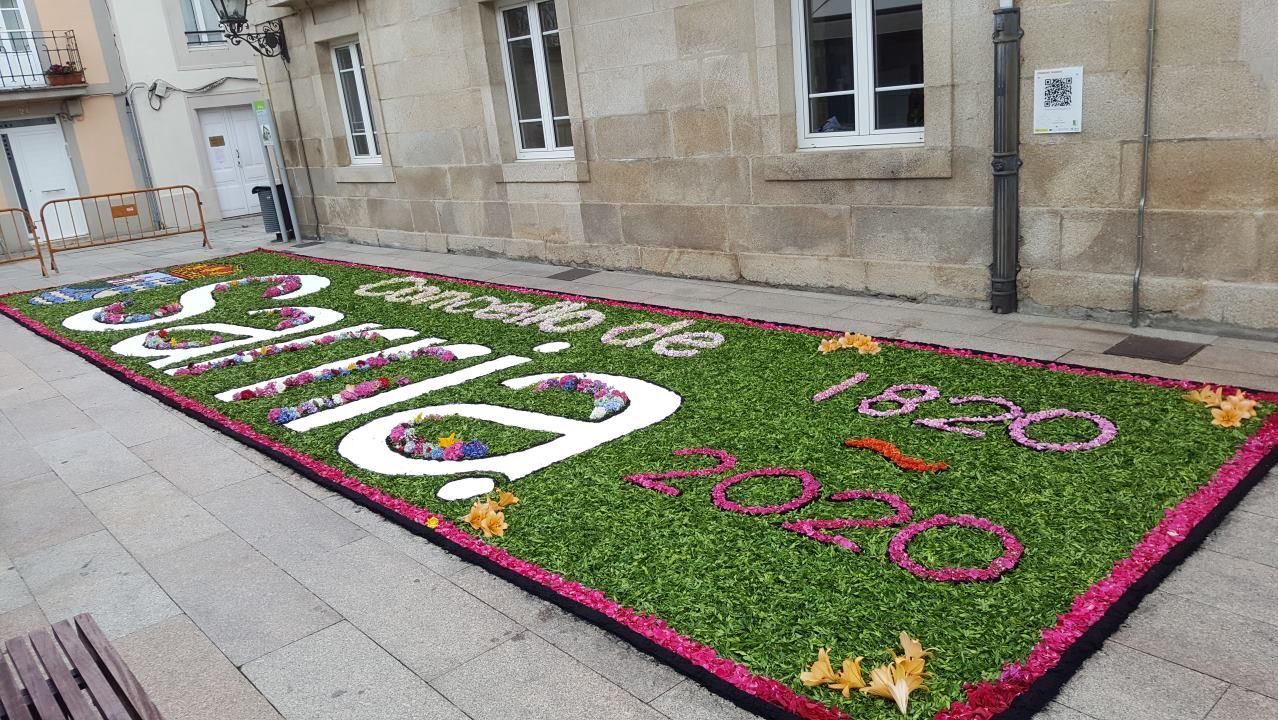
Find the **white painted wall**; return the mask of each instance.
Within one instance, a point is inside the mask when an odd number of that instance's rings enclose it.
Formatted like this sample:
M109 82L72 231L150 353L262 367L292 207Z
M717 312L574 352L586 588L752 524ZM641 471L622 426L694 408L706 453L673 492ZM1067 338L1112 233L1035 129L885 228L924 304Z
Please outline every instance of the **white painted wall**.
M189 184L197 188L204 202L206 219L213 220L221 218L196 109L248 104L260 95L257 84L258 56L245 46L188 47L184 34L186 27L181 5L186 0L107 0L111 11L116 39L128 84L138 83L147 86L160 79L175 87L193 89L223 77L246 78L230 80L209 93L195 95L171 91L158 112L148 106L146 86L132 91L133 106L142 135L154 186Z

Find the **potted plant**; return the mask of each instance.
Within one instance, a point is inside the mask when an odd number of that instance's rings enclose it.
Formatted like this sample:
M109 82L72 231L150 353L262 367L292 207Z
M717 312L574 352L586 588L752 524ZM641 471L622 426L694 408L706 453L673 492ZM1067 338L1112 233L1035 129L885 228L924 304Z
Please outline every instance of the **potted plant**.
M44 72L49 85L54 86L84 84L85 80L84 71L74 62L69 62L62 64L56 63L49 66Z

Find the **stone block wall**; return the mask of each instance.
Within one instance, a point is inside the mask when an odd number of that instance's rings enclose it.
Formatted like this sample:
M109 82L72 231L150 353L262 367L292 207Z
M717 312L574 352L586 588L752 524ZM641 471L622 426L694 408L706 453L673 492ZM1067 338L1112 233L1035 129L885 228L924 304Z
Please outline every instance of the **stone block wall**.
M924 0L926 139L920 147L796 150L791 0L557 0L576 159L568 161L516 161L493 3L474 0L312 0L285 20L293 61L297 116L282 67L268 61L266 73L305 227L316 223L300 153L307 148L321 231L353 242L543 259L553 262L979 304L986 300L991 249L992 0ZM1278 2L1256 0L1162 0L1159 19L1145 293L1150 312L1188 321L1278 330ZM1019 0L1023 10L1021 288L1028 309L1067 313L1124 311L1129 307L1139 181L1147 2L1143 0ZM351 37L361 40L383 146L382 167L351 166L326 48ZM1084 130L1080 135L1032 135L1032 71L1070 65L1084 66ZM294 0L274 0L268 12L283 14Z

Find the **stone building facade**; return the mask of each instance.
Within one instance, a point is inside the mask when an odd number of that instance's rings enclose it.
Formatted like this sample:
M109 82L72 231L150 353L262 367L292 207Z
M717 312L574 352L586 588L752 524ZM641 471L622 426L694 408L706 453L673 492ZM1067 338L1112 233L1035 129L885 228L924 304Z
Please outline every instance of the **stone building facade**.
M822 288L980 305L989 291L994 0L555 0L549 20L542 3L514 3L528 11L513 21L501 0L265 0L254 19L283 16L291 56L292 89L280 61L266 62L266 88L273 100L304 227L355 242L516 257L696 277ZM1180 322L1278 329L1278 4L1270 0L1161 0L1157 24L1149 206L1142 303L1152 317ZM1018 0L1022 10L1021 285L1022 309L1118 316L1130 306L1140 173L1148 2L1144 0ZM1082 133L1035 135L1031 107L1033 71L1068 66L1084 67ZM887 33L901 31L893 58L856 45L867 36L840 32L868 17ZM872 86L877 110L852 108L849 88ZM907 128L880 141L844 132L853 126Z

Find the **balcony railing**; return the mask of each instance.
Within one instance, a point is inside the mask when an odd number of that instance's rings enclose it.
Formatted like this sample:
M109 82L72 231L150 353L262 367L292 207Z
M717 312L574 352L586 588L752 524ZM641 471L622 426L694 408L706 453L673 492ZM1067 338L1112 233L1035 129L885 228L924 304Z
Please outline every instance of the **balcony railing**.
M73 31L51 31L0 31L0 91L16 90L85 84L84 70Z
M219 28L215 30L189 30L185 32L186 42L189 47L208 47L224 45L227 43L223 30Z

